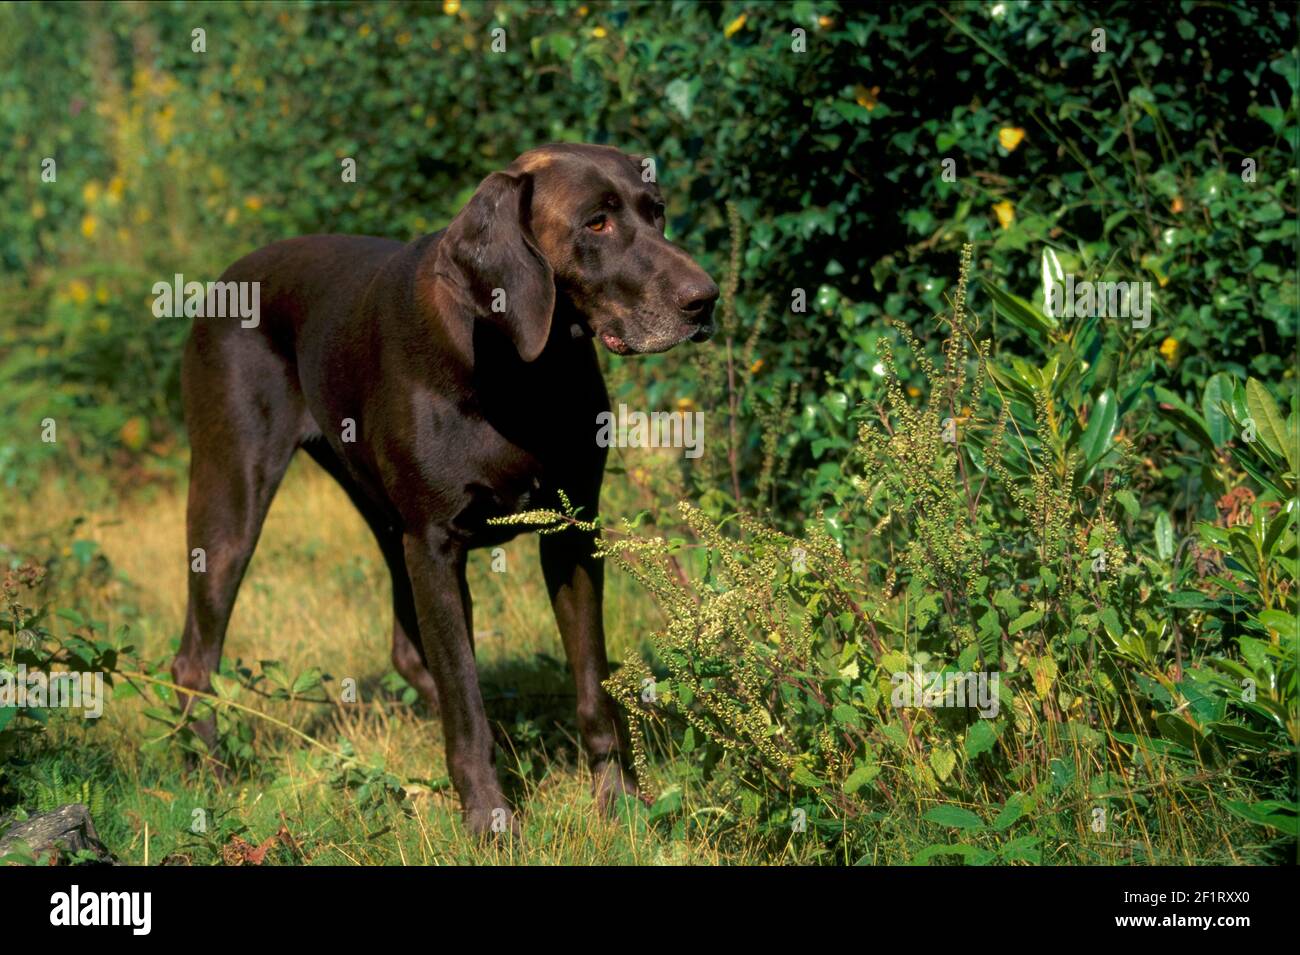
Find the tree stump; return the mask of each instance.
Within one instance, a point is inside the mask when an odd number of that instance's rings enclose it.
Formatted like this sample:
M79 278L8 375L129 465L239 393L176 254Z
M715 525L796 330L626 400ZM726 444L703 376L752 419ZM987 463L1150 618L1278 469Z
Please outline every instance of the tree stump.
M116 860L99 839L89 812L85 804L69 804L47 813L32 816L13 825L0 838L0 857L19 851L19 843L25 844L39 864L58 864L63 855L86 851L94 853L96 862L103 864L117 864Z

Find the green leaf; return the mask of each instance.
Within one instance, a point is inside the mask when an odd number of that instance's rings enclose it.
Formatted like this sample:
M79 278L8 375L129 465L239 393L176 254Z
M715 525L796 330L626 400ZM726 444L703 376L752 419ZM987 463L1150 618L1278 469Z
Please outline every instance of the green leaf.
M965 752L968 760L972 760L982 754L991 751L997 737L992 725L991 721L981 719L971 725L968 729L964 744Z
M966 830L977 831L985 828L984 822L974 813L969 810L956 806L948 805L942 805L931 808L923 814L922 819L941 825Z
M945 747L932 749L929 759L930 765L939 781L947 781L956 765L957 758L952 749Z
M322 676L321 671L316 668L312 668L299 676L294 682L290 691L295 695L303 693L320 685Z
M835 705L832 715L837 723L844 726L861 727L863 724L861 716L857 710L852 706L846 703L840 703Z
M1218 448L1223 446L1234 436L1234 429L1225 407L1231 407L1235 381L1230 374L1220 372L1211 376L1206 384L1202 400L1202 410L1207 431L1211 439Z
M1123 628L1117 612L1113 607L1107 607L1100 613L1099 617L1108 636L1113 640L1118 640L1123 633Z
M1174 535L1171 521L1167 512L1162 509L1157 514L1154 527L1156 548L1158 557L1163 561L1169 560L1174 555Z
M848 794L852 794L871 782L882 771L878 763L869 763L858 767L846 780L844 784L844 791Z
M1003 859L1010 861L1022 861L1037 864L1041 861L1041 850L1036 848L1041 837L1026 835L1011 840L1000 848L1000 854Z
M1140 513L1140 507L1136 495L1130 490L1124 489L1115 493L1115 500L1121 504L1129 517L1134 518L1138 517Z
M1011 623L1008 628L1008 635L1013 635L1035 624L1043 618L1043 611L1039 610L1031 610L1022 614Z
M908 861L913 865L919 865L928 864L930 859L943 855L957 855L967 860L971 860L979 855L980 851L977 847L966 844L946 845L936 845L926 846Z
M819 788L824 785L824 781L819 778L806 767L799 763L792 772L791 777L796 783L811 788Z
M1113 391L1106 389L1097 398L1091 411L1087 427L1080 443L1088 468L1093 467L1111 447L1118 422L1118 406Z
M995 830L1001 831L1009 828L1022 817L1029 802L1028 797L1021 793L1014 793L1009 797L996 818L993 824Z
M271 660L261 661L261 668L264 675L274 684L279 687L287 690L292 685L289 677L279 662Z
M1300 834L1300 816L1296 816L1294 806L1272 801L1250 804L1240 801L1224 800L1224 806L1235 815L1254 823L1276 829L1294 837Z
M240 687L239 681L214 672L210 678L214 694L223 699L233 699L237 697Z
M1297 452L1289 439L1286 427L1274 400L1263 384L1252 378L1247 381L1246 396L1248 409L1255 422L1257 435L1274 452L1285 457L1292 470L1300 468L1297 462Z
M1293 614L1273 609L1260 611L1258 618L1265 627L1277 631L1281 636L1290 640L1296 640L1300 633L1296 618Z
M649 813L650 819L654 821L674 814L681 810L683 801L681 787L677 785L672 785L665 789L659 796L651 807Z
M1024 299L1003 290L993 285L986 280L981 279L981 284L993 300L998 314L1035 339L1046 340L1059 324L1052 318L1044 314Z

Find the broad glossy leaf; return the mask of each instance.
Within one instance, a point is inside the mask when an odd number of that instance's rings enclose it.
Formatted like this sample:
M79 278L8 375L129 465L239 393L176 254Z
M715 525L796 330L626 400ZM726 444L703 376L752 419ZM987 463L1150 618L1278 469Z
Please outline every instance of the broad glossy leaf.
M1087 428L1084 433L1080 445L1089 468L1094 467L1111 447L1118 422L1117 405L1114 393L1108 388L1098 396L1090 414Z
M1228 416L1235 384L1234 379L1226 373L1220 372L1210 377L1206 384L1202 399L1202 411L1207 431L1211 439L1217 447L1221 447L1234 437L1235 430Z
M1251 416L1255 422L1258 437L1272 450L1285 458L1292 469L1297 469L1297 451L1291 444L1286 426L1276 403L1263 384L1251 377L1246 384L1247 405Z

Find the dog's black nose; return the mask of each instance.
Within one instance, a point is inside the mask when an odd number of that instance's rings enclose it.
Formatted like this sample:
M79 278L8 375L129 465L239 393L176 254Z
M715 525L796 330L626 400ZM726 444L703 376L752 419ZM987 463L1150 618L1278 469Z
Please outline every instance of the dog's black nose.
M719 287L710 280L706 279L702 282L693 282L680 287L676 294L676 304L689 320L699 323L707 321L711 314L713 304L719 297Z

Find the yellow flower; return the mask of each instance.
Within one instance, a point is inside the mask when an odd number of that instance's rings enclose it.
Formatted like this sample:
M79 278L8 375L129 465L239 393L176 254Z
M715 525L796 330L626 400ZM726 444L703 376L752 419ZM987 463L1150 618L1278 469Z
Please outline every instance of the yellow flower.
M818 18L818 25L823 29L830 29L834 23L834 19L827 15L823 15Z
M261 209L263 204L261 199L256 196L250 196L245 199L245 207L252 211L257 211Z
M45 217L46 213L46 208L43 203L38 200L32 204L30 212L33 219L39 220Z
M107 188L107 194L111 204L115 204L121 200L124 194L125 184L124 179L120 176L114 176L110 181Z
M724 28L724 35L728 38L732 37L744 27L747 19L747 13L743 13Z
M358 30L358 35L363 38L367 37L372 31L370 24L363 23Z
M87 205L92 205L98 200L101 191L98 182L91 181L86 184L83 189L83 199Z
M411 42L412 36L409 32L402 32L396 38L397 45L403 46Z
M83 235L88 238L92 237L95 233L98 224L96 218L92 215L85 215L81 222L81 231Z
M998 218L1001 229L1008 229L1015 223L1015 212L1014 205L1009 201L1005 200L994 205L993 210Z
M921 393L920 387L912 386L908 386L907 391L909 396L913 398L920 397Z
M139 416L134 416L124 423L119 432L119 436L123 443L128 449L136 451L142 449L147 438L147 425L144 419Z
M454 15L459 12L461 5L459 0L445 0L443 7L444 13L450 15Z
M70 284L68 290L69 295L74 302L78 304L83 304L88 300L90 292L89 287L85 282L79 279L75 279Z
M878 95L880 88L878 85L868 89L861 85L855 85L854 90L855 99L856 103L871 112L878 103Z
M578 10L578 14L581 18L587 16L589 11L587 6L580 6Z
M1170 207L1170 212L1173 214L1180 214L1184 209L1184 203L1181 196L1175 196Z
M760 358L754 361L751 366L750 369L751 374L757 374L764 367L764 360Z
M95 294L96 301L100 304L108 304L110 296L107 286L101 284L97 284Z
M689 413L695 409L695 402L689 397L682 397L677 400L676 405L678 412Z
M591 32L593 37L598 38L603 38L607 36L607 30L602 26L596 26Z
M1004 127L999 129L998 136L999 142L1003 148L1010 152L1014 151L1025 137L1025 129L1018 127Z
M1178 340L1172 337L1166 337L1160 345L1159 350L1164 357L1166 361L1172 364L1177 360L1180 344Z

